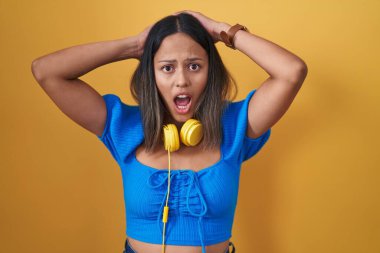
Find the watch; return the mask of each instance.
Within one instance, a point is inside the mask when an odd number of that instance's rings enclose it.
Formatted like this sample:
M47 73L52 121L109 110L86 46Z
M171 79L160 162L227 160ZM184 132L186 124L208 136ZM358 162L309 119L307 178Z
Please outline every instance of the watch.
M235 35L239 30L243 30L248 32L248 30L245 26L238 24L237 24L233 26L226 32L224 31L220 32L220 36L222 40L225 44L227 46L233 49L236 49L234 45L233 40Z

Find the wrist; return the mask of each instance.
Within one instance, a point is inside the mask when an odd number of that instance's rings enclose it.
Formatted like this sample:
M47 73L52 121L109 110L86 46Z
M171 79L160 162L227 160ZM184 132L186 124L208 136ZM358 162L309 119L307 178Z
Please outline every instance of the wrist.
M131 36L129 37L123 38L118 40L121 46L121 54L119 58L119 60L123 60L133 58L138 59L143 49L140 45L139 40L137 36Z
M231 27L232 26L227 23L224 23L222 22L218 24L215 31L215 37L219 40L217 41L222 41L222 39L220 35L221 32L223 31L227 32Z
M230 27L228 31L221 31L220 35L221 39L221 41L225 43L225 45L233 49L236 49L234 42L236 38L236 36L235 36L240 30L247 31L249 30L244 26L239 24L235 24L234 26Z

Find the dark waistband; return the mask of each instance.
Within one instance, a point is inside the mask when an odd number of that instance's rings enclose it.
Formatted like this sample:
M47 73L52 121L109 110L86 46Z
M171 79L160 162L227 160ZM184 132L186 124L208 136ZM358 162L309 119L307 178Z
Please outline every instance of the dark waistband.
M134 250L129 242L128 238L126 238L125 243L125 252L129 252L131 251L137 253L138 253L138 252ZM229 241L229 245L226 251L224 252L227 253L235 253L235 246L232 241ZM232 246L232 251L230 251L230 246Z

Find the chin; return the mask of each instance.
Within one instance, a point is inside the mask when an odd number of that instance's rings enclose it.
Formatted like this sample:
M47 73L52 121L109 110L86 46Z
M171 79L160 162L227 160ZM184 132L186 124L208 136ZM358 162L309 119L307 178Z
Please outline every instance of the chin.
M185 116L181 115L183 116L178 116L175 118L173 119L176 121L182 123L184 123L188 120L192 118L191 116Z
M185 123L187 120L192 119L193 115L192 113L189 113L185 115L180 115L176 114L173 116L172 114L172 118L177 122L181 123Z

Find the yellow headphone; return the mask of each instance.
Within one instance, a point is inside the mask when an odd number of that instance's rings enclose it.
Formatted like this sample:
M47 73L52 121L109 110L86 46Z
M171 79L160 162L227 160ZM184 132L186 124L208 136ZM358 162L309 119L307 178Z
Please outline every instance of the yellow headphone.
M163 216L163 220L164 226L163 230L162 253L166 252L165 251L165 233L166 223L168 219L168 213L169 211L168 202L170 190L170 170L171 172L170 163L170 152L176 152L180 147L180 141L187 146L196 146L201 140L203 136L203 128L201 123L197 120L193 119L190 119L185 122L181 128L180 132L180 136L178 136L178 131L176 125L172 124L168 124L163 126L163 138L165 150L169 151L168 152L168 192L166 200L166 204L164 208Z
M183 125L180 132L180 138L183 144L187 146L195 146L201 141L203 134L202 127L201 123L197 120L193 119L188 119ZM180 147L179 138L177 128L174 124L168 124L163 127L163 137L165 150L169 150L171 152L177 151Z

